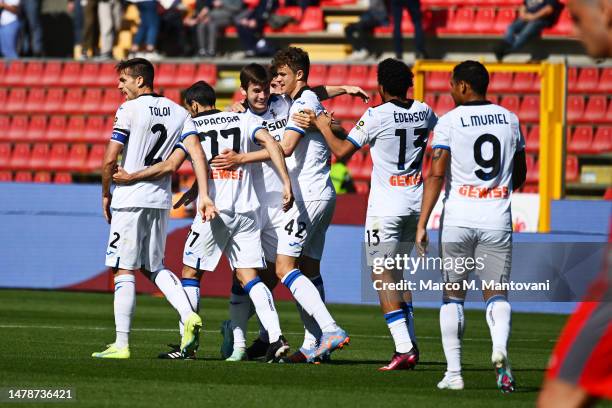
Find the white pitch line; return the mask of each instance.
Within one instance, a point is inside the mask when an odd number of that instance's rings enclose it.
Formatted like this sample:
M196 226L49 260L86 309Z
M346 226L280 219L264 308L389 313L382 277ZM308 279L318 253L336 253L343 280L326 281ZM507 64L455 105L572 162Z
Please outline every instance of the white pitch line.
M114 327L82 326L71 326L29 325L7 324L0 324L0 329L26 329L31 328L53 330L81 330L104 331L110 331L114 330ZM177 329L159 328L132 328L131 331L140 332L177 332ZM350 334L350 337L361 338L371 338L386 339L390 336L382 335ZM512 339L511 342L537 342L542 341L539 339ZM488 342L491 340L487 338L463 338L463 340L472 341L484 341ZM419 339L435 340L440 338L429 336L418 336ZM284 334L291 335L303 335L303 332L284 332ZM202 330L199 332L208 333L219 333L219 330ZM546 342L555 343L557 339L548 339ZM250 331L247 333L254 334L260 333L257 331Z

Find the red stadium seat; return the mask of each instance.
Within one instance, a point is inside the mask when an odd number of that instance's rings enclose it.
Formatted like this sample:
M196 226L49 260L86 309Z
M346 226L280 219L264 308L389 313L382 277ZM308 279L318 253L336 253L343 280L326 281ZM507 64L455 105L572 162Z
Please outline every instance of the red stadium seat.
M46 139L47 125L47 117L43 115L36 115L31 118L27 131L25 138L30 141L40 141Z
M491 76L491 80L488 89L489 92L496 93L503 93L508 92L512 89L513 79L513 74L510 72L494 72Z
M568 122L572 123L581 120L583 116L584 112L585 105L584 98L579 95L570 95L567 99L567 105L566 118Z
M13 140L11 141L17 142L24 141L26 137L26 134L28 126L28 117L24 115L13 116L10 127L8 130L7 135L8 140Z
M49 158L50 149L48 144L35 144L33 147L31 156L29 162L29 168L32 170L38 170L45 169L47 162Z
M596 131L592 147L595 152L602 153L608 153L612 152L612 126L599 126Z
M87 87L92 87L96 85L98 81L99 74L100 64L96 63L84 63L81 72L78 83L82 86Z
M74 115L69 117L68 125L67 125L64 136L61 140L72 142L85 141L85 116Z
M603 68L601 74L599 82L599 86L597 90L597 92L605 93L609 94L612 93L612 68Z
M209 85L214 86L217 80L217 69L216 65L210 64L199 64L197 72L193 82L197 81L202 80L208 83Z
M158 71L156 71L156 76L155 81L157 86L162 87L176 87L177 66L176 64L168 63L161 63Z
M108 114L113 114L117 111L119 107L125 100L124 96L116 89L107 89L104 93L103 99L99 109L101 113Z
M360 152L356 152L352 156L347 163L347 167L353 179L359 179L362 165L364 160L364 155Z
M11 150L11 144L9 143L0 143L0 170L8 169L10 168Z
M573 155L568 155L566 158L565 177L567 182L576 181L579 177L579 167L578 158Z
M112 63L104 63L100 66L97 80L96 78L95 86L102 87L116 87L118 80L118 76L115 69L115 65Z
M65 168L68 170L78 172L84 170L88 154L87 145L83 144L75 144L71 147Z
M11 117L6 115L0 115L0 129L10 129L11 119ZM0 141L9 141L11 140L8 135L8 132L4 131L0 133Z
M22 84L26 69L26 63L22 61L17 60L13 60L5 71L4 76L2 83L5 85L17 86Z
M313 86L322 85L327 83L327 66L325 65L315 64L310 67L308 82L313 84Z
M29 167L30 155L31 157L30 145L26 143L19 143L15 145L9 163L9 167L14 170L19 170L26 169Z
M599 84L599 72L598 68L592 67L582 68L579 72L575 89L577 92L581 92L588 93L596 92Z
M449 33L456 34L473 33L476 31L473 29L474 23L475 13L473 8L469 7L462 7L453 12L449 11L448 20L446 26L437 30L441 33Z
M496 19L496 12L495 8L489 7L479 7L476 13L472 30L478 33L494 33L495 31L494 23Z
M552 27L544 30L542 34L553 36L568 36L573 34L573 29L570 15L567 6L562 11L556 24Z
M448 91L450 88L449 81L450 83L450 72L445 72L442 71L438 72L431 72L426 74L425 87L427 90L438 91Z
M45 97L45 92L44 88L31 88L28 93L26 101L25 108L27 112L38 112L42 110L44 106L46 95Z
M8 90L4 88L0 88L0 113L5 113L6 111L6 106L8 98ZM0 64L1 67L4 64Z
M569 92L576 92L578 77L578 68L576 67L568 67L567 70L567 87Z
M371 90L376 89L378 85L377 74L377 66L373 64L370 68L365 85L365 89L367 90Z
M62 63L58 61L47 61L45 65L44 73L43 74L41 83L45 86L53 86L58 85L62 70Z
M371 178L372 169L373 165L372 158L371 154L367 153L365 156L363 163L361 167L361 176L363 180L368 180L368 182Z
M11 182L12 180L12 172L10 171L0 171L0 182Z
M64 99L64 103L62 107L62 111L66 113L80 113L82 109L83 99L83 94L81 88L74 88L67 91Z
M533 73L528 73L522 72L515 74L512 86L512 91L518 93L530 93L539 92L540 87L539 82L540 78Z
M540 116L540 101L538 95L527 95L524 96L519 109L518 114L520 121L531 122L539 122Z
M92 143L98 143L106 141L110 138L110 134L106 134L106 127L105 118L101 116L91 116L87 119L87 123L85 128L84 137L85 141Z
M539 141L540 139L540 134L539 125L533 125L529 131L527 135L523 135L526 137L526 152L533 152L538 153L540 145Z
M43 78L44 66L43 62L34 61L30 61L27 65L24 75L20 84L30 87L41 83L41 79Z
M25 109L27 97L27 93L25 88L12 88L8 96L7 103L5 107L5 111L11 113L22 113Z
M364 65L351 65L349 69L348 77L345 82L354 86L358 86L362 88L367 88L368 74L370 70L368 66Z
M441 116L455 108L455 103L450 94L441 94L438 98L435 110L433 111L439 116Z
M348 76L348 66L341 64L335 64L337 65L332 65L329 69L328 73L327 82L325 85L338 85L345 84Z
M79 80L81 72L81 64L77 62L66 62L63 66L62 72L59 81L59 85L67 87L74 87L79 86Z
M103 90L99 88L87 88L85 91L82 104L79 112L90 114L102 113Z
M56 184L68 184L72 183L72 176L70 173L62 172L57 172L55 175L53 182Z
M163 91L163 95L169 99L170 99L176 103L181 104L181 100L180 91L179 89L174 88L172 89L166 89Z
M28 183L32 182L32 173L28 171L19 171L15 174L15 178L14 180L15 182Z
M607 97L604 95L593 95L590 96L584 112L583 120L581 120L585 122L602 123L609 123L612 117L607 117L606 113L607 103Z
M424 98L424 101L433 111L436 105L436 98L435 94L431 93L427 93Z
M50 88L47 93L43 104L41 110L46 113L55 113L62 112L64 108L64 88Z
M191 85L195 82L196 68L196 64L190 63L185 63L181 64L178 64L177 72L176 77L174 82L174 86L185 89Z
M102 162L105 152L106 146L99 144L97 145L93 145L90 151L88 156L84 167L90 172L99 172L102 166Z
M333 99L332 110L334 112L334 116L340 119L346 119L353 117L352 111L353 113L354 98L349 95L341 95Z
M323 10L317 6L307 7L298 26L298 31L305 33L320 31L324 31L324 25Z
M502 106L512 112L518 114L520 105L520 100L518 95L507 95L503 97L502 98L500 104Z
M47 169L52 170L65 170L68 158L69 153L68 144L62 143L57 143L52 145L50 156L47 165Z
M36 172L34 175L33 182L36 183L51 183L51 173L49 172L39 171L41 172Z
M567 148L568 152L572 153L581 154L587 154L593 152L593 130L591 126L577 126L575 130L571 134L570 140L567 144Z
M377 106L381 104L382 104L382 99L379 93L377 92L375 92L371 94L370 100L368 104L371 107Z
M504 34L510 24L515 20L516 16L516 8L503 8L498 10L492 31L497 34Z
M51 116L48 127L46 133L46 140L53 142L61 141L66 139L66 117L62 116Z

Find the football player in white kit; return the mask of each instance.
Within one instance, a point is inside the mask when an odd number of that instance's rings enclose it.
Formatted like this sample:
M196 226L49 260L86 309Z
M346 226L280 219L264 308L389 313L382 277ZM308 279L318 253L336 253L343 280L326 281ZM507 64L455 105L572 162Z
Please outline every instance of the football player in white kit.
M393 258L397 255L410 255L414 244L417 222L420 210L423 183L421 174L423 158L429 134L438 119L428 104L406 98L407 93L413 82L413 75L408 66L399 60L387 59L378 64L378 87L383 103L366 111L344 141L335 137L329 126L331 117L327 115L321 115L315 120L332 151L340 159L348 157L365 145L369 143L373 164L372 178L365 227L364 241L368 266L372 267L375 259ZM395 352L389 364L379 369L383 371L414 368L419 358L414 331L411 291L390 290L381 285L377 290L382 310L395 344ZM403 270L392 269L372 274L372 280L385 283L399 283L403 278Z
M137 58L118 63L117 70L119 77L118 89L127 99L119 108L116 114L112 137L107 147L102 167L102 199L104 216L110 225L110 236L106 254L106 266L113 268L115 275L114 310L116 329L116 341L103 351L91 355L96 358L112 358L121 359L130 357L128 338L135 304L135 271L140 270L155 283L179 314L185 328L180 347L182 353L188 353L198 347L198 333L202 323L200 317L193 311L182 287L172 272L166 269L163 264L168 216L171 205L171 181L169 176L155 181L140 182L127 186L117 186L111 195L110 187L112 175L117 165L117 157L122 153L122 166L132 172L146 168L166 159L179 142L191 153L197 180L207 180L207 168L203 151L199 143L194 123L186 110L170 100L153 93L154 69L152 64L145 59ZM203 186L199 191L198 219L214 217L214 205L208 196L207 186Z
M269 157L265 151L253 154L238 154L232 151L225 151L211 161L213 167L226 169L242 163L253 162L255 189L261 204L260 211L262 243L267 265L266 271L261 271L260 276L272 291L278 281L275 271L275 263L279 231L283 226L283 212L279 210L278 192L281 182L274 169L266 161L261 162ZM232 106L232 110L259 118L276 140L281 140L289 118L289 110L292 104L291 98L283 92L281 84L277 84L278 75L270 81L270 76L266 68L258 64L248 64L240 72L241 88L245 101ZM230 303L231 320L224 321L222 328L223 341L221 353L224 357L232 354L232 347L241 348L245 342L243 334L249 317L252 313L249 300L238 285L233 285ZM305 334L302 346L292 355L282 360L286 362L306 362L321 335L321 331L312 317L306 314L298 304L298 309L305 324ZM367 102L369 96L360 87L346 85L336 86L317 86L311 89L321 100L345 94L357 96ZM264 356L268 346L267 333L260 326L260 335L247 350L248 359L257 359ZM306 129L312 124L307 114L293 114L293 119L300 128ZM311 274L310 278L324 301L324 291L323 280L319 274ZM275 90L272 83L277 85ZM236 329L243 326L242 330Z
M432 167L425 183L421 214L417 228L416 244L419 254L424 255L427 243L426 224L446 179L444 206L440 234L441 259L472 259L473 269L483 282L508 283L511 267L512 234L511 193L524 183L526 175L525 144L516 114L485 99L490 76L485 67L477 61L465 61L454 67L451 80L451 94L457 107L441 117L434 130ZM465 325L463 307L465 291L446 286L440 311L440 322L442 342L447 364L445 376L438 384L438 388L458 390L464 387L461 371L461 341ZM493 343L491 359L495 369L497 385L502 392L514 392L515 384L510 368L507 349L511 320L511 310L506 291L483 290L483 297L486 302L486 318ZM443 271L443 283L465 283L469 272L445 267Z
M289 347L281 332L271 293L258 276L257 270L265 268L258 221L259 204L252 183L251 165L244 165L231 170L211 169L209 184L211 196L220 210L220 216L210 223L204 224L196 217L186 242L183 260L183 284L195 309L199 308L199 282L204 272L212 272L216 267L223 253L227 256L241 286L254 304L256 313L269 334L271 340L266 361L277 361L287 353ZM291 185L282 150L258 119L245 115L215 110L215 92L206 82L199 81L185 91L185 100L193 117L204 150L209 157L214 158L221 150L229 148L239 153L250 150L252 144L261 144L270 156L281 183L278 193L281 211L286 211L292 206L293 200ZM122 175L126 182L154 178L176 171L187 156L186 152L177 150L164 162L136 174ZM228 360L237 361L245 358L245 349L236 348ZM192 200L197 187L195 185L177 204Z

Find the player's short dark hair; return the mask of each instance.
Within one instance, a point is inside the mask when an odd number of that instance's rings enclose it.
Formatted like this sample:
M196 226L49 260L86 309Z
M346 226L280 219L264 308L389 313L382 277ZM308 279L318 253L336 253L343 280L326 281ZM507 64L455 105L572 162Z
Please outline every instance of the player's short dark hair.
M300 48L294 47L288 47L288 48L279 50L274 56L271 64L273 71L277 71L281 67L286 65L295 73L301 69L303 72L303 81L307 81L308 79L310 64L309 56L307 52Z
M489 83L489 74L484 65L479 62L471 60L467 60L460 63L454 67L452 75L453 80L456 82L462 81L470 85L473 91L479 95L485 96L486 94Z
M134 77L141 76L144 81L144 85L153 88L154 78L154 68L153 64L149 61L143 58L132 58L134 59L124 60L119 62L116 66L116 72L119 73L126 71L128 75Z
M267 69L263 66L255 63L251 63L243 67L240 73L240 79L241 87L246 91L248 88L249 84L260 85L264 87L269 87L271 78L269 73Z
M377 69L377 76L378 84L382 86L383 90L392 96L403 98L405 98L409 90L413 85L413 74L410 68L403 62L399 60L391 58L387 58L379 63Z
M207 82L203 81L198 81L185 90L184 94L185 102L189 105L194 101L204 106L215 106L216 100L216 95L214 89Z

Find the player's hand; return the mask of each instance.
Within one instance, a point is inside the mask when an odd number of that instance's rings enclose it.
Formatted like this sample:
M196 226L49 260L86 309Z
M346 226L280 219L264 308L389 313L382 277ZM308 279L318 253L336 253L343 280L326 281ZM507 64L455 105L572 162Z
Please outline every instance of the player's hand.
M213 220L219 213L219 212L211 198L208 196L200 197L198 209L198 213L200 213L204 222Z
M286 212L293 206L294 202L294 198L290 184L289 186L284 186L283 191L283 203L282 207L284 212Z
M173 209L177 209L184 205L185 206L189 205L192 202L197 198L197 190L195 189L190 189L182 195L178 201L174 204Z
M213 158L210 163L214 168L222 170L231 170L233 169L242 163L240 163L241 155L230 149L224 149L221 153Z
M333 112L329 113L331 112L324 111L315 118L315 123L317 127L317 128L321 129L326 128L330 128L333 122Z
M110 224L112 219L112 216L110 208L111 203L112 199L112 195L107 195L109 196L103 196L102 199L102 204L103 214L108 224Z
M417 255L422 257L426 255L427 251L428 243L428 237L426 229L422 227L418 226L417 227L415 242L416 249Z
M343 86L344 89L347 94L352 96L356 96L360 98L366 103L369 101L369 97L368 93L361 88L357 86Z
M291 118L299 127L303 129L307 129L314 125L314 120L315 122L316 117L314 113L311 109L304 109L294 113Z
M119 166L120 167L117 167L112 177L113 178L113 182L118 185L125 185L130 184L133 182L131 174L127 173L123 167Z
M242 113L246 111L246 109L243 103L243 101L239 101L241 102L236 102L231 105L230 110L231 112L238 113Z

